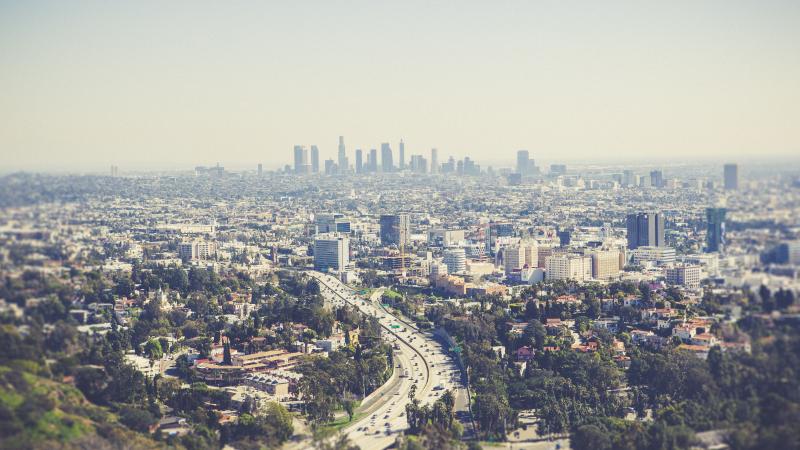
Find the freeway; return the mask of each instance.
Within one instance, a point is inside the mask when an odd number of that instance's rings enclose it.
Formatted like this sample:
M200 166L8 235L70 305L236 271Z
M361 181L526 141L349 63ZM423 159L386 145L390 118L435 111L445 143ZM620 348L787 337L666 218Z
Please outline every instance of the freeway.
M413 385L417 386L416 397L422 405L432 403L446 390L451 390L456 395L462 388L460 372L456 364L444 348L427 334L408 326L393 315L379 306L380 290L368 300L359 297L355 291L332 276L318 272L306 272L320 283L321 292L332 305L341 306L346 304L354 306L364 314L378 317L381 325L395 348L394 356L395 370L400 372L400 383L395 384L368 408L364 417L354 422L344 429L353 443L365 450L375 450L384 449L394 443L397 434L408 428L405 415L405 408L410 401L408 395Z

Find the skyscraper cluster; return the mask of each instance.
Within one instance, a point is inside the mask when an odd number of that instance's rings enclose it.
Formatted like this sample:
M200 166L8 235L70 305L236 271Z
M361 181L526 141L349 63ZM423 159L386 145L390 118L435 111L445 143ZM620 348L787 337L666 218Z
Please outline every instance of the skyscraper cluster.
M359 148L355 150L354 162L352 166L348 157L343 136L339 136L337 158L325 160L322 169L326 175L346 174L385 173L400 171L410 171L416 173L456 173L470 175L478 175L481 167L467 157L457 162L451 157L449 161L442 166L439 165L437 148L431 148L429 159L421 154L412 154L407 161L405 143L401 138L398 145L398 159L396 160L391 144L387 142L381 143L380 152L373 147L368 152ZM317 145L310 145L310 151L303 145L294 145L294 162L293 173L301 175L319 173L321 169L319 151Z

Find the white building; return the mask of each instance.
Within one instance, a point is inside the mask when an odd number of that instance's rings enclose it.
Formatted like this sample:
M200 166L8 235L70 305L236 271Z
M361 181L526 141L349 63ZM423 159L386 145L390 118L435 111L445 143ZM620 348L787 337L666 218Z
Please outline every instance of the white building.
M323 233L317 235L314 241L314 266L316 270L324 271L331 270L344 270L349 264L349 237L336 233Z
M699 287L701 279L701 268L696 265L679 264L665 268L665 274L667 283L673 285L678 285L693 288Z
M620 274L621 266L621 261L620 251L616 250L599 250L591 252L592 264L592 277L597 280L606 280L618 278Z
M445 249L444 254L444 263L447 267L448 273L462 273L466 271L466 256L464 248L455 247Z
M525 266L526 256L526 247L522 246L510 246L504 248L503 259L505 273L507 276L516 270L520 270Z
M434 229L428 231L428 241L429 245L433 246L446 247L458 245L465 241L465 234L464 230L456 230Z
M216 245L212 242L196 240L197 241L185 242L180 243L178 248L179 256L184 260L202 260L212 258L216 253Z
M674 248L668 247L642 246L632 250L632 261L634 265L649 266L655 265L659 266L674 263L676 259L676 253Z
M563 280L570 279L580 281L585 281L591 279L592 275L592 261L591 257L576 255L565 254L561 255L548 256L545 260L546 280Z

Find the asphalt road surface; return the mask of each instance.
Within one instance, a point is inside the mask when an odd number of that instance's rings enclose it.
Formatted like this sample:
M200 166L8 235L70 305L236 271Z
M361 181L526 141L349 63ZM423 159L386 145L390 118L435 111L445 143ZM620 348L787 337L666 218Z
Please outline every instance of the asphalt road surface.
M322 295L333 306L352 305L366 315L377 316L385 332L384 338L394 345L394 359L395 369L400 375L400 383L387 391L366 410L367 414L344 429L353 443L365 450L374 450L383 449L394 443L398 433L408 428L405 413L406 406L410 401L408 395L413 384L417 386L416 397L422 405L433 403L447 389L458 395L464 388L461 382L461 374L456 364L445 349L431 337L424 333L409 327L379 305L382 290L376 291L369 300L359 297L355 291L334 277L319 272L309 271L307 273L319 281Z

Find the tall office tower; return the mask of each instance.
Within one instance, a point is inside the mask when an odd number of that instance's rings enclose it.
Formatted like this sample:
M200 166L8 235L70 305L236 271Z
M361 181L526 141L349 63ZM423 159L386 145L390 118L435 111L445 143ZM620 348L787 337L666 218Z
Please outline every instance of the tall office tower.
M363 153L361 149L356 149L355 156L355 172L358 174L362 173L363 155Z
M706 212L707 220L707 235L706 239L707 243L706 248L706 253L716 252L720 252L724 250L725 243L725 217L727 210L724 208L707 208Z
M430 171L434 174L439 172L438 159L438 151L435 147L431 149L430 164Z
M395 214L393 215L381 215L379 220L380 226L380 236L382 245L396 245L400 247L408 244L410 235L410 227L409 216L406 214Z
M399 168L400 170L405 169L405 152L404 141L401 139L399 143Z
M654 170L650 172L650 176L651 186L660 188L665 186L663 175L663 172L660 170Z
M734 190L738 189L738 164L729 163L724 165L724 190Z
M301 145L295 145L294 148L294 168L296 174L308 174L310 170L309 158L308 149Z
M260 178L263 174L263 166L260 162L257 167L257 173Z
M343 235L336 233L327 233L317 235L314 241L314 266L316 270L325 271L330 269L339 270L345 269L349 264L349 238Z
M349 163L346 156L346 150L344 142L344 136L339 136L338 151L338 166L340 174L345 174L349 168Z
M446 267L448 273L461 273L466 271L466 256L465 249L461 247L446 248L443 253L443 261Z
M392 151L389 143L381 143L381 167L382 172L392 172L394 168L393 164Z
M315 173L319 173L320 168L319 153L319 148L315 145L311 145L310 150L311 148L311 172L317 174Z
M503 255L504 271L507 276L516 270L522 269L525 265L526 261L526 247L522 246L508 246L503 249Z
M627 231L628 249L635 249L641 246L657 247L661 247L665 245L665 228L663 215L659 213L639 213L637 214L629 214L627 217Z
M369 160L369 164L368 164L370 173L371 172L377 172L378 165L377 158L377 150L373 148L374 149L370 149Z
M516 169L519 174L523 175L527 175L530 167L529 152L526 150L518 150L517 155L517 165Z
M338 173L338 167L334 160L333 159L329 159L325 161L325 175L333 175L337 173Z
M636 178L634 172L631 170L624 170L623 173L623 182L622 184L629 187L631 186L635 186L636 184Z
M410 168L412 172L417 173L423 174L427 173L427 160L423 156L419 155L411 155Z
M441 172L444 173L451 173L455 172L456 168L456 164L454 159L451 155L448 159L447 163L443 164L441 167Z
M795 240L793 241L786 241L781 243L772 250L768 255L770 262L774 262L779 264L800 265L800 241Z

